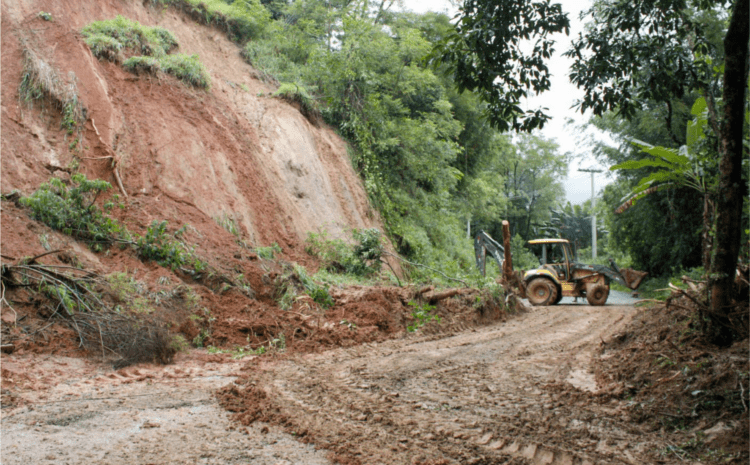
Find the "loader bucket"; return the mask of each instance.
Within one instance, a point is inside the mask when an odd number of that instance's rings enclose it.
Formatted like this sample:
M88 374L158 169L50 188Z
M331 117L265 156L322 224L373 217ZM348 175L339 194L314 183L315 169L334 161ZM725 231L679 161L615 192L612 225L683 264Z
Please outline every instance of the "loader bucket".
M639 287L643 280L648 274L647 272L638 271L628 268L623 268L619 270L621 275L629 288L635 290Z

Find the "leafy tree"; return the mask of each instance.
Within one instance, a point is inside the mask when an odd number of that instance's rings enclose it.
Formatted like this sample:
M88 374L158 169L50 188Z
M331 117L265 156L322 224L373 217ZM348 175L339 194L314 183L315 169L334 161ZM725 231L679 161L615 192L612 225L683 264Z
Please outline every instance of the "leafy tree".
M743 133L746 129L745 113L750 42L749 14L750 0L736 0L732 3L728 26L724 39L724 66L714 69L712 61L705 58L713 53L706 31L693 13L705 13L724 6L725 2L703 0L691 2L684 0L642 0L634 2L598 2L588 13L594 21L567 54L576 59L570 79L586 92L580 109L591 108L596 115L608 110L616 110L626 118L631 117L644 99L667 103L693 90L700 90L706 98L710 124L719 140L720 168L719 189L722 194L716 202L716 246L710 273L710 316L712 323L706 332L709 338L719 344L730 344L732 339L728 318L732 294L732 283L740 247L741 221L747 185L742 176ZM722 101L714 104L717 88L714 70L723 75Z
M701 219L700 203L700 198L687 188L671 188L645 197L634 204L626 214L616 214L612 212L633 190L634 182L625 178L621 178L606 186L602 192L602 204L608 205L610 214L603 217L609 234L609 249L615 248L626 252L632 259L634 268L646 271L652 276L659 276L669 274L677 269L687 269L701 266L701 243L699 239Z
M512 232L520 234L526 240L532 239L540 234L540 227L549 220L552 208L559 203L564 196L564 190L560 181L567 175L568 162L566 156L560 156L557 151L558 147L556 143L534 135L518 135L518 141L515 145L515 156L506 160L504 165L505 191L510 207L506 215L511 223Z
M693 108L693 113L697 118L688 125L687 137L688 143L677 149L651 145L641 141L635 140L631 142L651 157L637 160L629 160L612 167L611 170L635 170L648 167L655 169L647 176L642 178L628 196L626 200L615 212L620 213L628 208L638 199L664 188L676 187L686 187L699 193L703 200L703 218L702 222L703 254L702 263L705 271L709 269L712 240L711 233L715 200L715 177L709 173L715 173L715 160L709 157L700 157L699 146L704 138L703 128L706 124L705 112L706 104L704 98L699 98Z
M549 118L541 109L524 111L519 107L520 102L532 93L538 94L550 88L549 70L544 60L549 60L554 50L551 34L569 31L569 19L562 11L560 4L551 4L549 0L511 0L499 2L494 0L464 0L455 29L437 48L433 56L436 64L444 64L461 92L467 90L475 91L487 102L489 121L500 130L530 131L542 127ZM534 41L531 47L524 46L528 40Z

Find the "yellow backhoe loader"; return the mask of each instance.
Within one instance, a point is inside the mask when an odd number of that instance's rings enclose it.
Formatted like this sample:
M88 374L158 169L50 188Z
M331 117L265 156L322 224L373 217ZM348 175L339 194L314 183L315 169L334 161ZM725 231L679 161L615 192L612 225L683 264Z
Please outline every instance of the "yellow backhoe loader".
M590 305L604 305L608 299L611 281L615 281L633 290L639 287L647 273L626 268L619 268L611 258L609 266L583 264L576 262L572 254L569 241L562 239L537 239L528 241L530 245L541 246L540 267L523 272L521 291L532 305L551 305L559 303L563 297L585 297ZM510 260L509 237L506 242L506 247L502 246L482 230L475 237L475 249L477 265L484 276L485 270L485 259L488 254L495 258L504 275L512 276L512 263L509 267L505 262Z

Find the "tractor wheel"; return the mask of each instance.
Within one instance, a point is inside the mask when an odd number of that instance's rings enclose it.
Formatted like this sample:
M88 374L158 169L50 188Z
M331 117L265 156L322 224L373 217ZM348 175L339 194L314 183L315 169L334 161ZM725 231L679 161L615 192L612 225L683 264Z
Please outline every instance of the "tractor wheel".
M549 280L545 278L534 278L527 284L526 291L527 297L530 303L535 306L548 305L555 303L558 293L555 285Z
M601 306L605 304L608 298L609 292L609 286L601 283L587 286L586 298L589 304L593 306Z

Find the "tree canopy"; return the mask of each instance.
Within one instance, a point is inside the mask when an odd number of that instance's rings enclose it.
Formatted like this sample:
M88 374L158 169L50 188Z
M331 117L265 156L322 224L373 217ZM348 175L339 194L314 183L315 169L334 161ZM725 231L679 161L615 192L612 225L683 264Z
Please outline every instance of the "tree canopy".
M445 66L460 90L476 91L487 104L488 116L491 124L501 130L529 131L543 127L549 116L541 109L523 111L519 104L527 97L550 89L549 69L546 63L551 57L554 50L553 34L562 32L569 33L569 20L559 4L553 4L548 0L535 1L527 0L465 0L460 8L459 20L454 30L441 42L433 56L436 63Z

